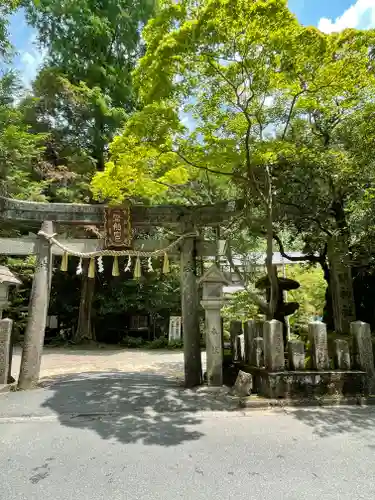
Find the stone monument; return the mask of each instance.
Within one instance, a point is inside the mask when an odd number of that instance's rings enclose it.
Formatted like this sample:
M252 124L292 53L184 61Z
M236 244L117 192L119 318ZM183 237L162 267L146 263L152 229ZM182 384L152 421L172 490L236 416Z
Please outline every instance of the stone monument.
M204 274L199 281L199 284L202 285L203 291L201 303L205 311L206 344L207 360L207 381L210 386L223 386L223 355L222 332L221 310L224 304L223 289L223 285L229 283L225 276L214 263Z

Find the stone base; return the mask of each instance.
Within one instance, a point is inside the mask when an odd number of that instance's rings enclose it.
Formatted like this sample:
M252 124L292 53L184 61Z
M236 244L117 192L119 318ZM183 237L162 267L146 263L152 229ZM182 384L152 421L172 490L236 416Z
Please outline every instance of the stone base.
M254 392L256 392L261 396L269 398L312 398L326 396L359 396L357 395L366 396L369 394L369 380L366 372L356 371L301 371L291 372L287 371L281 372L268 372L264 369L252 369L251 367L250 372L252 373L254 382Z
M280 408L292 408L325 407L348 406L370 406L375 405L375 396L329 396L305 398L279 399L262 398L262 397L252 395L246 398L238 398L238 407L242 409L257 410Z
M11 391L13 389L14 385L15 384L0 384L0 394L3 393L7 393Z

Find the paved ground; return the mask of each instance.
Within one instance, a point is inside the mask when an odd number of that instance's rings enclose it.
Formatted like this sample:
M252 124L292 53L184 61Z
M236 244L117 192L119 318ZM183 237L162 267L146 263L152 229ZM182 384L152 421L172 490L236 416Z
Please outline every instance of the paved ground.
M154 363L148 364L155 354L140 353L140 358L132 354L122 355L135 361L130 370L111 373L102 370L89 374L64 374L35 391L10 393L0 396L0 500L67 500L71 499L104 500L177 500L248 499L271 500L351 500L375 498L375 409L356 407L345 408L305 409L241 412L230 410L220 395L184 391L176 383L170 363L181 364L180 354L172 353L177 359L157 357L164 368L158 370Z
M57 348L45 348L43 354L41 369L41 378L49 378L58 375L71 374L79 372L145 372L159 373L167 376L183 378L183 355L181 351L161 350L133 350L110 348L106 347L101 349ZM18 378L21 356L21 351L19 347L14 348L12 367L12 374L14 378ZM203 363L206 355L202 353Z

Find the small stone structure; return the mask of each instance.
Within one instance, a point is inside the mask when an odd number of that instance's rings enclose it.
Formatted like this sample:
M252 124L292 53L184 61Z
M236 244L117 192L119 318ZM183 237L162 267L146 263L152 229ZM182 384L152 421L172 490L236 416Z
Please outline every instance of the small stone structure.
M11 319L2 319L3 310L7 307L8 303L9 289L10 286L19 286L22 282L5 266L0 266L0 386L8 384L14 381L11 375L13 345L12 338L12 331L13 323Z
M246 361L237 361L242 371L252 375L252 391L262 396L270 398L320 398L324 396L366 396L375 388L375 371L370 328L366 323L356 322L351 324L353 351L351 356L350 348L351 342L344 339L336 339L333 344L333 359L334 367L331 367L328 352L327 331L325 323L319 322L313 322L309 324L309 339L312 368L307 370L305 366L305 347L304 342L297 340L290 340L287 345L287 369L285 363L285 357L283 337L283 324L277 320L264 322L263 337L252 337L254 324L249 322L245 326L245 343L252 339L250 352L245 356ZM241 328L237 321L236 328L232 331L241 332Z
M207 379L208 385L215 386L223 386L223 356L222 331L221 310L224 304L223 291L223 284L229 284L223 274L214 263L204 274L198 283L202 285L203 291L201 303L205 311L206 341L207 363Z

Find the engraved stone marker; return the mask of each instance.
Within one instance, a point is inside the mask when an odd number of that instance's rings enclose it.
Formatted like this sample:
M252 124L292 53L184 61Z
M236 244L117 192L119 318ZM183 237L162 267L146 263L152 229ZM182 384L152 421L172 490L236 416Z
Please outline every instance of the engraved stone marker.
M311 344L312 354L313 368L321 371L328 370L329 368L328 348L327 341L327 332L326 325L322 322L316 321L309 324L309 337Z
M170 316L169 327L169 338L168 336L169 343L176 341L181 341L181 335L182 317L180 316Z
M250 320L244 323L244 362L248 364L251 361L252 357L253 339L259 336L257 333L257 324L255 320Z
M238 338L239 357L240 362L244 362L245 356L245 341L244 334L240 334Z
M218 267L214 263L206 272L199 281L203 286L203 299L201 303L205 311L206 339L207 367L207 381L209 386L222 386L223 382L223 338L222 331L221 310L224 304L222 289L223 284L228 284L227 280Z
M239 343L238 338L242 333L242 322L240 321L231 321L230 324L230 338L232 355L232 359L235 363L236 362L240 360L240 341Z
M368 373L370 377L370 390L375 389L375 375L374 358L373 354L371 332L369 324L359 321L351 323L350 327L353 338L353 342L355 362L358 368Z
M289 369L295 371L300 371L305 369L305 357L304 342L299 340L290 340L288 343L288 353Z
M11 319L2 319L0 322L0 385L7 384L8 382L9 364L11 337L13 322Z
M334 342L334 356L335 368L342 370L350 370L351 366L350 354L349 347L349 343L345 340L336 339Z
M284 351L283 330L283 325L278 319L264 322L264 355L266 368L270 371L284 371L285 369Z
M250 361L251 365L259 368L264 366L264 339L261 337L257 337L253 339L252 359Z

